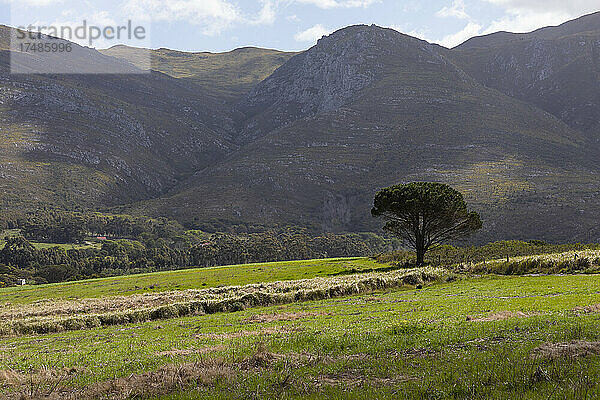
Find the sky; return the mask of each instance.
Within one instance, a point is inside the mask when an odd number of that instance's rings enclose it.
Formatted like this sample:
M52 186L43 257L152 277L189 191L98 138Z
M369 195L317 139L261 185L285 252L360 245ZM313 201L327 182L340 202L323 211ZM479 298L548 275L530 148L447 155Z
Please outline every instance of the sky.
M454 47L471 37L503 30L513 32L528 32L544 26L555 25L591 12L600 11L600 0L106 0L102 1L68 0L0 0L0 23L12 26L61 26L80 27L85 20L88 25L103 27L124 25L131 20L134 27L143 26L147 35L142 39L123 37L113 39L99 38L90 47L104 48L121 42L139 47L166 48L188 51L204 51L219 52L247 46L253 46L295 51L310 48L321 37L345 26L356 24L374 24L394 29L447 47ZM91 45L83 39L70 38L84 45Z

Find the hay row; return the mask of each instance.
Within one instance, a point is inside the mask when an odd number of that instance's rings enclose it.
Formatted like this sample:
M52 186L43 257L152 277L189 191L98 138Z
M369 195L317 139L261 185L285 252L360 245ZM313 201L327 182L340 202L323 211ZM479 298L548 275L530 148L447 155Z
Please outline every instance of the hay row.
M204 290L206 298L200 298L203 291L194 291L195 300L162 305L158 307L99 314L85 314L75 316L7 321L0 325L0 336L39 334L44 334L152 321L189 316L241 311L247 308L278 305L299 302L326 299L359 294L411 285L425 284L440 280L446 276L447 272L441 269L429 268L422 268L402 271L366 274L332 278L318 278L306 280L212 289ZM219 293L222 298L215 298Z

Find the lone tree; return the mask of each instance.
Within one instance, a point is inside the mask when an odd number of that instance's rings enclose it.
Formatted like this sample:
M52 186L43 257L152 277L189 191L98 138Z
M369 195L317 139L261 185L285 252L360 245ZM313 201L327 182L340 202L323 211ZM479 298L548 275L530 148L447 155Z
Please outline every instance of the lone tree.
M426 252L432 247L451 240L464 238L482 228L482 221L477 213L468 210L462 194L458 191L445 184L435 183L418 182L393 186L383 189L377 193L372 211L373 216L382 218L385 222L384 229L397 235L406 243L415 249L417 254L417 265L423 265Z

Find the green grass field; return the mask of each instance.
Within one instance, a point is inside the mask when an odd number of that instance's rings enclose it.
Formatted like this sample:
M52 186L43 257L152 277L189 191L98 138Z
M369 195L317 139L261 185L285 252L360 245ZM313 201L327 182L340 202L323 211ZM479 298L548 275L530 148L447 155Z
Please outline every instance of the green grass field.
M58 247L62 248L66 250L75 249L79 249L94 248L98 249L101 248L101 243L95 242L88 242L83 244L76 244L72 243L68 244L44 243L31 243L38 249L46 249L54 247ZM10 230L0 231L0 249L5 246L7 237L17 236L21 234L21 231L17 229Z
M190 289L202 289L214 287L303 279L325 276L341 275L355 271L366 271L389 267L366 258L350 258L346 259L330 259L252 264L182 270L116 277L95 279L63 283L0 289L0 307L3 303L28 304L49 299L57 300L64 299L93 298L163 292Z
M36 335L16 335L0 337L0 397L9 399L34 398L78 399L95 398L128 399L400 399L592 399L600 397L600 275L499 276L458 276L443 274L417 290L412 282L396 288L371 291L355 295L333 295L321 300L247 308L239 311L169 318L148 322ZM166 282L164 288L197 288L211 273L220 274L213 286L259 282L263 279L304 278L305 271L314 276L336 275L345 270L382 268L366 259L279 263L137 276L146 282ZM94 298L127 294L136 277L102 279L95 294L92 282L42 286L35 304L46 305L56 292L68 297ZM28 302L20 288L1 291L0 314L11 307L6 300ZM343 274L319 280L332 286L353 278ZM364 276L380 277L394 272L374 272ZM136 296L162 296L152 291Z

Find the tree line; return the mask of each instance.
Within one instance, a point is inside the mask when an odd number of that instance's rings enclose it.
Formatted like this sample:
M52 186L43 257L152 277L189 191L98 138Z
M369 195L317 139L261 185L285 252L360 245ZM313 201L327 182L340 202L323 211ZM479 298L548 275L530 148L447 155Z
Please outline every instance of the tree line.
M9 286L17 284L24 278L30 283L50 283L100 277L180 269L185 268L332 257L369 256L394 249L397 242L372 234L337 234L313 235L303 230L292 228L248 234L212 233L186 230L175 222L169 220L119 216L72 214L53 215L49 214L44 216L31 215L21 221L21 234L6 237L4 245L0 252L0 286ZM36 247L35 242L55 243L80 243L96 235L107 235L100 245L76 248L62 245L40 248Z

